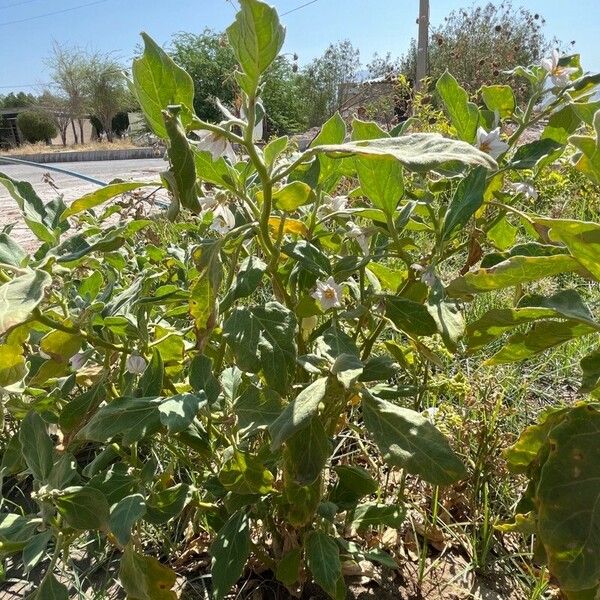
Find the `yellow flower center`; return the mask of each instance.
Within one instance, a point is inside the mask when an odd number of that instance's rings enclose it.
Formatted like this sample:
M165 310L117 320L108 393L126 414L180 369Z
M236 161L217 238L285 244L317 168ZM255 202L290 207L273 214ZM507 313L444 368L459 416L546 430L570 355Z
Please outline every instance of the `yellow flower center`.
M324 291L324 298L328 300L334 300L336 299L336 295L335 290L331 289L333 288L329 288Z

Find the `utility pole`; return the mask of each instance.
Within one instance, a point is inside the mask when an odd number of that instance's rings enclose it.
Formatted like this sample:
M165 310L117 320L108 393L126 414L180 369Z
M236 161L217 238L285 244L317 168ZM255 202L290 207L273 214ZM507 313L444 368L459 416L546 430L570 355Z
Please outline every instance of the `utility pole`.
M418 23L419 27L416 65L416 76L415 89L419 92L422 80L427 76L428 54L429 30L429 0L419 0L419 14Z

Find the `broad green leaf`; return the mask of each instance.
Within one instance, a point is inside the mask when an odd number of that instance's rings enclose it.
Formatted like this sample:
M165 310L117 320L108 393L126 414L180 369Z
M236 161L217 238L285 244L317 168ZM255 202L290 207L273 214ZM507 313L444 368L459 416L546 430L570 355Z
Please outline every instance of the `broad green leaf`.
M342 567L339 555L339 549L334 539L328 535L320 531L310 531L306 536L304 540L306 561L316 583L321 586L328 595L335 600L344 600L346 596L346 591L342 571Z
M406 278L407 272L400 268L396 267L392 268L381 263L373 262L369 262L367 269L375 275L383 287L389 291L396 292L402 283Z
M240 265L234 281L224 297L219 303L219 308L221 312L228 310L235 300L247 297L253 294L258 287L266 271L267 267L266 263L256 256L250 256L243 260Z
M242 436L251 434L258 429L268 427L278 418L282 411L281 400L280 396L275 392L267 388L260 390L254 386L248 386L236 400L233 406L233 409L237 417L237 424L239 432Z
M77 437L84 439L101 442L105 442L122 435L123 442L127 445L159 430L161 426L169 423L178 430L186 421L188 425L195 415L195 409L203 399L198 395L185 394L166 398L155 397L137 398L117 398L99 409L79 432ZM165 407L160 409L164 403Z
M392 156L370 156L359 156L355 158L355 164L362 192L367 196L374 206L382 210L390 216L394 213L404 193L403 169L401 163Z
M553 240L561 242L566 245L572 256L591 273L600 282L600 225L596 223L573 220L559 219L545 219L539 218L535 220L537 224L550 228L550 236Z
M393 157L407 169L418 172L424 172L430 170L453 170L467 166L482 166L492 170L497 168L496 162L487 154L465 142L446 138L434 133L415 133L396 138L388 138L317 146L312 149L314 153L340 158L351 156L366 156L374 159L379 158L383 160L387 157Z
M119 578L128 598L139 600L177 600L177 595L173 590L177 577L175 572L161 563L155 558L151 556L145 556L137 553L128 545L125 550L120 562Z
M206 396L201 392L196 394L186 393L178 394L165 399L158 405L158 412L160 421L167 429L169 433L177 433L185 430L192 422L196 416L202 405L206 404Z
M2 263L18 267L22 265L26 257L28 256L26 251L22 248L18 242L5 233L0 233L0 263Z
M331 144L343 144L346 134L346 125L338 111L330 119L323 124L319 133L310 144L310 148ZM315 165L317 169L316 173L319 185L329 191L334 187L341 175L340 171L341 167L340 163L324 155L319 155L318 161L316 161ZM310 181L305 181L310 184Z
M302 240L295 243L284 244L282 248L283 252L289 256L297 260L300 266L305 269L313 275L317 277L325 278L332 273L332 269L331 264L329 259L325 253L310 242L305 240Z
M0 344L0 387L7 387L23 379L27 373L27 369L23 352L21 347L12 345Z
M284 152L288 146L289 140L288 136L282 136L272 140L264 147L263 152L265 162L268 167L271 167L280 154Z
M46 550L48 544L53 536L52 530L47 530L33 536L27 543L23 549L22 557L23 561L23 566L26 573L29 573L44 557Z
M363 417L366 429L373 437L387 463L404 469L410 473L419 475L428 482L437 485L448 485L466 476L465 467L450 447L446 439L427 418L416 412L377 398L365 391L362 394Z
M364 368L362 361L354 354L341 354L336 357L335 361L331 368L331 372L336 375L337 379L348 390L358 379L362 375Z
M569 138L569 142L577 148L581 153L577 156L576 168L588 176L596 185L600 184L600 109L595 113L593 121L594 136L574 135Z
M146 368L142 374L138 383L136 392L136 396L143 397L159 396L161 393L163 385L164 373L164 364L161 355L157 350L153 350L152 357Z
M204 393L209 403L214 403L217 399L220 392L220 385L213 372L213 364L211 359L204 355L197 355L191 361L189 373L189 381L192 388L196 393Z
M295 181L285 185L273 193L273 200L277 208L289 212L293 212L299 207L313 202L315 198L314 192L310 186L300 181Z
M145 520L156 525L164 524L174 518L178 517L191 498L191 491L190 486L181 483L158 492L154 494L146 500L146 515Z
M91 193L85 195L79 198L72 203L67 210L62 213L61 218L63 220L84 211L89 210L106 202L111 199L131 191L147 186L160 186L160 183L146 182L122 182L107 185Z
M250 532L248 515L241 511L237 511L219 531L217 536L210 548L210 553L212 557L212 566L211 570L214 594L215 600L223 600L242 574L250 552Z
M559 110L552 113L549 118L547 124L542 133L542 139L551 139L561 144L566 144L570 135L574 133L581 125L582 119L572 104L568 104Z
M446 70L443 75L439 78L436 84L436 89L440 96L444 104L451 123L455 129L458 137L466 142L473 143L475 139L479 120L479 112L476 105L470 101L467 92L462 88L454 77Z
M385 131L374 121L363 121L355 117L352 122L352 128L351 139L352 141L363 140L376 139L390 137L390 134Z
M359 356L359 352L355 342L349 335L342 330L339 324L334 323L327 329L323 333L316 341L316 347L319 353L330 359L333 363L340 355L345 354Z
M434 334L438 331L437 325L426 306L410 299L398 296L385 296L385 307L386 315L400 330L416 336L430 336Z
M46 423L36 412L29 412L22 423L19 435L23 456L28 467L36 480L42 483L46 481L49 476L53 466L54 452L54 444L47 431Z
M501 251L506 251L514 245L516 241L518 230L506 217L502 217L486 232L486 236L492 243L495 247Z
M155 134L166 140L168 136L162 113L169 105L183 105L189 109L193 108L194 92L194 86L192 78L169 57L146 33L142 33L145 48L143 56L134 60L132 70L134 91L147 120ZM184 112L182 118L185 127L193 120L191 114Z
M40 349L51 358L58 362L65 362L80 351L83 339L80 335L66 332L59 330L53 330L44 336L40 342Z
M598 333L598 327L593 327L589 325L567 321L543 321L535 324L528 332L513 334L498 352L483 364L490 365L507 364L528 359L548 349L562 344L573 339L594 333Z
M52 282L50 275L44 271L36 270L20 276L0 286L0 335L4 334L12 328L26 321L44 297L46 290Z
M109 505L107 500L103 493L92 487L73 486L63 490L59 496L53 499L59 513L61 514L67 525L75 529L87 530L92 529L105 530L108 528L109 516Z
M600 526L600 516L597 510L600 474L600 414L595 407L582 405L572 409L550 433L551 451L542 468L537 493L538 517L538 534L546 552L550 571L558 580L564 590L581 591L597 586L600 576L600 537L594 533Z
M134 494L125 497L112 507L109 520L110 528L120 544L125 545L130 541L132 529L136 522L140 520L144 515L146 511L146 505L143 494Z
M553 139L546 138L534 141L519 147L512 158L510 163L510 167L517 170L528 169L534 169L544 159L563 149L563 145Z
M191 146L197 177L202 180L216 185L220 185L233 191L235 190L236 173L234 169L230 167L222 156L215 160L209 151L200 150L194 146Z
M7 175L0 173L0 182L7 190L10 195L16 202L22 214L23 219L29 228L39 240L53 244L56 239L43 202L36 193L32 185L28 182L14 180Z
M600 389L600 350L595 350L581 359L580 364L583 376L580 392L583 393L589 393L597 396Z
M178 107L172 107L162 112L163 119L169 142L168 147L168 154L171 167L167 180L170 185L171 191L175 197L175 201L185 208L195 213L200 213L200 207L196 185L196 173L194 157L185 133L180 116L181 112ZM178 210L173 209L172 214L177 214Z
M278 55L285 38L285 29L280 25L276 9L258 0L240 0L241 9L236 15L234 23L227 28L227 36L237 60L243 71L238 78L239 84L249 97L254 98L261 77Z
M225 322L223 328L223 335L235 354L238 366L242 370L254 373L262 372L268 384L278 392L285 393L293 375L297 351L295 342L296 320L292 312L277 302L268 302L261 306L236 308Z
M272 486L274 478L273 474L268 470L264 466L258 458L247 453L236 451L231 458L223 466L219 475L219 480L227 490L241 495L262 494L267 494L273 490Z
M286 552L277 564L277 568L275 574L277 579L289 587L298 581L300 574L300 569L302 562L302 547L297 547Z
M338 479L329 497L330 501L337 505L342 511L353 507L364 497L372 494L376 492L378 488L378 484L365 469L351 465L337 465L334 469Z
M486 106L491 112L498 113L501 119L509 118L513 113L516 107L516 100L511 86L507 85L490 85L481 87L481 92L482 98Z
M87 421L105 398L106 394L105 388L100 385L96 385L70 400L63 408L59 416L59 423L61 428L65 431L70 432L77 428Z
M572 320L592 326L597 326L589 309L575 290L565 290L549 297L545 297L534 295L522 298L518 307L505 309L494 308L487 312L478 320L467 326L467 345L471 351L482 347L491 342L505 332L522 325L545 319L558 319L562 318Z
M200 275L193 285L190 290L189 309L190 316L193 318L195 328L198 334L203 335L210 331L214 327L214 323L216 312L216 293L211 282L210 278L205 275Z
M441 233L442 239L450 239L457 229L461 229L467 224L483 203L486 184L487 171L482 167L478 167L470 172L458 185L453 195L445 215Z
M332 445L322 422L318 416L313 416L308 425L295 433L286 440L286 451L289 461L290 473L296 483L303 485L310 485L318 478L332 452Z
M53 573L47 573L44 577L40 585L31 596L28 596L28 600L67 600L71 597L68 588L57 580Z
M326 394L328 381L327 378L319 378L303 390L293 401L288 404L280 415L269 427L272 442L271 444L272 450L276 450L295 433L308 426L310 421L317 413L319 406Z
M571 256L567 254L559 254L547 256L513 256L488 268L483 268L460 277L452 281L446 289L449 296L460 296L490 291L509 287L542 279L564 273L575 272L581 269L579 263Z
M22 551L33 537L39 527L42 523L42 519L30 516L24 516L12 513L2 513L0 516L0 555L10 554Z
M368 503L357 506L353 512L351 524L352 528L358 531L362 531L370 527L375 527L383 525L396 529L400 529L405 517L405 512L404 508L398 505L385 505L373 503Z
M511 471L515 473L526 473L533 461L537 458L540 451L546 444L551 431L560 423L563 421L569 410L568 408L556 408L548 410L540 416L537 423L526 428L521 432L517 441L503 452Z

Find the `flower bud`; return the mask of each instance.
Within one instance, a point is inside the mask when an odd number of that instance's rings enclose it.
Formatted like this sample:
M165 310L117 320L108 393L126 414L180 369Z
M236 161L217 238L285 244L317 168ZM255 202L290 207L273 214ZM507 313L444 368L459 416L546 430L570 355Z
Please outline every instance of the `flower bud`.
M126 365L126 369L129 373L134 374L142 374L146 367L146 360L142 356L136 355L131 355L127 358Z

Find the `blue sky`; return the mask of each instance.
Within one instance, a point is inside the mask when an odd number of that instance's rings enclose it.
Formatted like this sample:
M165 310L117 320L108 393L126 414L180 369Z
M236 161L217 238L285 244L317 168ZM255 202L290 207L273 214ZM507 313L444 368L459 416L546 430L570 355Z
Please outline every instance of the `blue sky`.
M162 44L167 43L173 33L179 31L199 32L206 26L220 31L229 24L234 14L235 0L0 0L0 94L13 90L38 91L34 86L45 83L48 79L44 61L54 40L69 45L77 45L103 51L114 51L125 63L129 61L141 30L146 31ZM367 62L374 52L402 55L416 31L415 21L418 11L418 0L318 0L281 18L287 27L286 52L298 52L301 64L320 54L329 42L349 38L360 49L363 62ZM575 39L585 67L590 70L600 71L600 2L596 0L513 0L516 6L522 5L546 17L546 32L566 42ZM470 5L472 0L431 0L431 23L439 24L450 10ZM271 0L281 14L296 8L310 0ZM30 18L60 10L65 12L34 19ZM76 10L68 9L88 4Z

